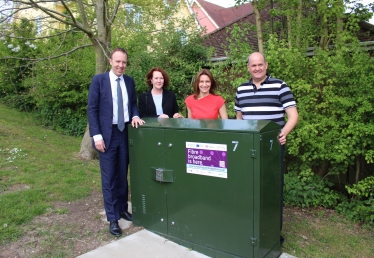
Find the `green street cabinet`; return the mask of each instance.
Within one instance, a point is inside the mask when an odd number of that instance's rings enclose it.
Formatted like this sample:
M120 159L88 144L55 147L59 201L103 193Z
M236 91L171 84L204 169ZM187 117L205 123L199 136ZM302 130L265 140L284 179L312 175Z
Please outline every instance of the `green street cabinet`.
M144 228L182 245L211 257L280 257L280 212L281 184L280 143L276 140L281 127L273 122L261 120L207 120L146 118L144 125L137 128L129 127L129 144L131 195L133 218L133 224Z

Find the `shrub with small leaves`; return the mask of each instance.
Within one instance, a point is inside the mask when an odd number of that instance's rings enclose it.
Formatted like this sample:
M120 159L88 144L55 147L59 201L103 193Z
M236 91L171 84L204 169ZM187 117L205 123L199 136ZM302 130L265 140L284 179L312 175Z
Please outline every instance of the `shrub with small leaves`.
M360 181L352 186L346 186L347 192L351 195L351 199L346 200L337 206L336 210L345 216L349 219L355 222L362 222L366 226L374 226L374 176L370 176Z
M336 206L339 201L341 197L337 192L330 189L333 185L333 183L322 179L318 176L313 173L311 169L306 168L301 170L300 174L291 173L285 174L284 198L285 204L293 206L309 207L313 207L322 206L326 208L332 208Z

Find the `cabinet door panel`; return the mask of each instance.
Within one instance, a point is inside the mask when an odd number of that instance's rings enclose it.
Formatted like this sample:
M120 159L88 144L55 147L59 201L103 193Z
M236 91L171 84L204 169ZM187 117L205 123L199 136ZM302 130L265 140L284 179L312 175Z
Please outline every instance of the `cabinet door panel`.
M131 197L133 210L133 223L139 226L143 226L148 229L162 233L167 233L167 221L166 188L168 183L161 183L155 180L156 168L163 168L165 164L164 141L164 131L159 129L155 130L151 128L141 128L137 129L129 129L130 164Z
M253 164L251 148L253 148L253 135L248 133L236 133L230 134L212 131L173 130L165 133L165 139L168 147L165 148L166 164L167 168L174 171L174 183L167 186L168 218L168 235L204 246L223 251L236 255L248 257L248 253L253 253L252 239L253 233ZM187 164L192 164L195 170L187 174ZM227 169L227 175L215 171L221 171L219 166ZM193 145L187 147L186 142ZM222 147L226 147L226 151L222 151Z

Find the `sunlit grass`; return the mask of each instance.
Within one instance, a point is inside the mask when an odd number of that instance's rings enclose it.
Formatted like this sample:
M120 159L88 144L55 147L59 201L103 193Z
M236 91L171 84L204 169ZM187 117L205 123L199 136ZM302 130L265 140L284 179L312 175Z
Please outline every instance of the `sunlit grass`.
M319 213L317 210L305 210L286 208L285 222L283 228L283 234L286 239L281 250L285 252L298 257L342 258L347 257L360 257L365 258L370 257L374 257L374 236L373 232L362 228L360 225L352 223L333 211Z
M77 138L63 135L37 125L37 121L29 114L18 112L0 105L0 224L0 242L14 240L23 234L22 226L31 221L35 216L45 213L47 209L51 207L55 201L73 201L86 196L92 191L100 191L100 174L98 161L82 161L77 156L80 146L81 138Z

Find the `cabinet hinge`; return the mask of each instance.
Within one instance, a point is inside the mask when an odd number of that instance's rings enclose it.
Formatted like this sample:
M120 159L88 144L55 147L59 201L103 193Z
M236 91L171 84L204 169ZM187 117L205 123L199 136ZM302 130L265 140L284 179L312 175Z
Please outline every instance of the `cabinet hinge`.
M251 158L256 158L256 150L251 150Z
M255 238L251 238L252 244L251 242L252 246L256 246L257 242L257 239Z

